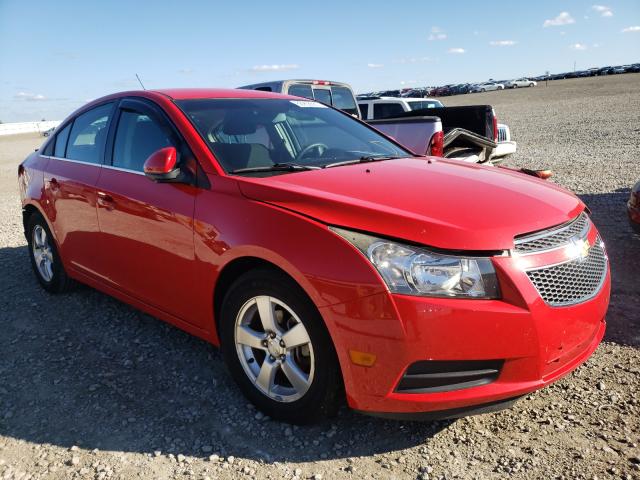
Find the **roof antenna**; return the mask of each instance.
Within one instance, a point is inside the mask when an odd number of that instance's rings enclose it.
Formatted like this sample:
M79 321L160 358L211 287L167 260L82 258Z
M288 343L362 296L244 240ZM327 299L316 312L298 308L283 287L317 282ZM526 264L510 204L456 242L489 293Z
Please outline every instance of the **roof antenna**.
M147 90L146 89L137 73L135 75L143 90Z

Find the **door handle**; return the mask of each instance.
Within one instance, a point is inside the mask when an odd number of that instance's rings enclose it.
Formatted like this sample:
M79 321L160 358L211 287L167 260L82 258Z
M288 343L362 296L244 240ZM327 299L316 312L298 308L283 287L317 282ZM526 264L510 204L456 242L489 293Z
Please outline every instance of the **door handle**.
M114 201L111 195L101 191L97 191L97 204L109 210L113 210L114 206Z

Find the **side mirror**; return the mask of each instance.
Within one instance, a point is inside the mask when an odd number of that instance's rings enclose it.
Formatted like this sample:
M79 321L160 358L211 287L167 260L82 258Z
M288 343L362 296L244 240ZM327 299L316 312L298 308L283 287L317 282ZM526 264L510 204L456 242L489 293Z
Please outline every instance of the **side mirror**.
M182 181L181 171L177 164L177 159L178 155L175 147L166 147L156 151L148 157L144 164L143 170L145 175L152 180L156 182L178 182Z

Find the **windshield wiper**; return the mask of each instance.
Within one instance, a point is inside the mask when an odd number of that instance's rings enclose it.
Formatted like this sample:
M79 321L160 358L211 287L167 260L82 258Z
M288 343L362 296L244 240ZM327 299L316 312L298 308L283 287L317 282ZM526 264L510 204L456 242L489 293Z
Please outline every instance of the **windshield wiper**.
M399 156L376 156L370 155L368 156L362 156L357 159L343 161L331 163L325 165L321 168L328 168L340 166L347 165L372 162L402 158L404 158Z
M267 166L248 167L244 168L236 169L229 172L229 173L234 174L244 173L261 172L295 171L312 170L316 170L321 168L316 166L311 166L293 163L275 163L275 164Z

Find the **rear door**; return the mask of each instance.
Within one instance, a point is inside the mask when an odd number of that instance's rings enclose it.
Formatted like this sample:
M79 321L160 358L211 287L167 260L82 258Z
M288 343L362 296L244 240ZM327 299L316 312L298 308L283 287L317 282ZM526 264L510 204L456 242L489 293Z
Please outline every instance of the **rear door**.
M191 323L198 323L198 319L188 318L189 305L193 305L194 267L193 219L195 199L198 189L192 185L173 183L155 183L143 174L143 165L147 158L156 151L167 146L175 146L184 161L186 146L163 112L156 106L141 99L125 99L120 103L116 116L116 124L109 142L107 161L97 185L98 218L101 234L102 270L108 283L133 297Z
M97 247L98 227L96 208L96 184L100 175L104 156L107 133L114 109L114 103L108 103L93 108L79 115L67 123L56 135L52 152L44 176L45 186L49 203L49 217L61 250L61 255L68 267L92 276L97 276L99 252Z

